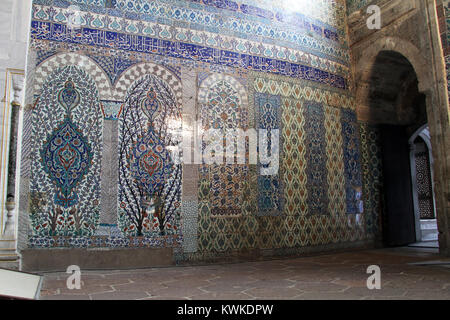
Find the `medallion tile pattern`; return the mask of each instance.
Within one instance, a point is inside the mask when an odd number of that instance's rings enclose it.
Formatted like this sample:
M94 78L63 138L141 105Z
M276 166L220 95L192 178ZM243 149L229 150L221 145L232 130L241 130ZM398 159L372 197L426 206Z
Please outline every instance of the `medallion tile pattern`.
M119 203L119 226L124 235L135 236L170 235L178 235L180 227L181 188L182 167L176 148L171 155L170 148L178 145L180 137L172 131L169 125L169 121L177 121L181 124L181 112L174 92L166 82L154 75L148 75L132 83L119 119Z
M33 122L40 124L33 127L33 135L34 145L31 182L31 198L30 215L34 236L91 236L98 227L100 180L100 170L102 135L102 121L97 89L95 83L85 71L77 67L69 66L58 69L46 79L39 101L33 111Z

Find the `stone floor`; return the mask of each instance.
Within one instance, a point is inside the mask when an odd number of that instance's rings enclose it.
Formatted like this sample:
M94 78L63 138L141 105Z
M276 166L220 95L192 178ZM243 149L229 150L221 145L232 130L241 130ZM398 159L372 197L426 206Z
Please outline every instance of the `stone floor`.
M419 248L399 248L362 251L277 260L223 265L216 265L143 269L139 270L95 271L81 271L81 289L68 290L66 286L67 273L46 273L40 299L171 299L205 300L210 299L237 300L270 299L444 299L450 299L450 260L437 255L435 249ZM369 265L378 265L381 269L381 290L369 290L366 285L369 276L366 272Z

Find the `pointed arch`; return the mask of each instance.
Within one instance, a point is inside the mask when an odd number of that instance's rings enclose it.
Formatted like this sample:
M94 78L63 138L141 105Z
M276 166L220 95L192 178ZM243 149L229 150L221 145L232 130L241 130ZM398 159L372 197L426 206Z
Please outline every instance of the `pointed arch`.
M414 69L418 79L419 85L419 91L424 92L429 90L429 87L432 83L432 76L430 71L429 64L420 51L416 46L408 41L395 37L386 37L378 40L365 49L355 69L358 71L356 78L361 80L368 81L371 73L366 71L373 66L378 55L382 51L393 51L401 54L410 62Z
M230 132L232 137L234 130L243 129L247 129L249 124L248 107L248 99L246 91L243 85L238 82L234 77L222 74L212 74L203 81L200 85L198 93L198 116L202 124L202 127L206 129L213 128L228 139ZM249 168L247 164L238 164L224 163L221 161L223 149L222 143L212 143L213 140L208 140L207 145L214 145L215 155L219 159L214 159L214 163L206 164L201 174L201 184L208 185L211 190L208 195L199 194L199 200L209 202L210 206L210 216L221 217L238 217L242 215L244 198L243 191L249 178ZM237 155L237 149L234 149L235 155Z
M113 89L113 100L118 101L124 101L127 94L127 91L136 80L140 79L149 74L152 74L166 82L174 92L178 105L181 106L182 104L182 87L181 82L177 76L171 71L164 67L163 66L148 62L144 62L133 65L123 72L117 81Z
M198 97L200 103L207 103L207 94L209 89L216 83L220 81L225 81L231 85L236 91L241 100L241 104L242 109L246 109L248 105L248 99L245 88L242 84L233 77L228 75L222 74L213 74L208 77L200 84Z
M38 65L35 72L34 94L40 95L42 91L44 82L47 78L50 75L57 69L63 66L73 65L83 69L89 74L96 84L99 94L99 100L111 100L112 94L112 86L108 77L102 68L92 59L86 56L75 53L59 53L48 58Z

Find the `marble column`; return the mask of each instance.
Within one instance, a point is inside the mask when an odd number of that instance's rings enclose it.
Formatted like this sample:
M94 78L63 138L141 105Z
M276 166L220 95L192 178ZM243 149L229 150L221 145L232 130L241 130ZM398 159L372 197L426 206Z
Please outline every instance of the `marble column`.
M18 256L16 252L15 216L16 208L15 194L16 184L17 150L19 117L21 108L22 94L24 83L24 76L20 74L15 74L12 78L12 86L14 94L14 97L11 103L10 122L9 145L8 168L7 193L7 197L5 205L7 213L5 226L0 244L0 255L2 256L2 260L17 260Z
M108 236L120 236L121 234L117 226L117 218L118 178L118 120L105 119L103 125L103 148L102 157L101 180L101 197L100 226L95 235Z
M191 163L193 159L192 151L183 150L184 154L182 193L182 219L183 249L184 253L195 253L197 250L198 232L197 228L198 220L198 200L197 196L198 180L198 165ZM196 108L197 84L197 76L195 71L184 68L182 73L183 93L183 135L187 135L187 137L193 137L195 130ZM189 157L187 151L191 153Z

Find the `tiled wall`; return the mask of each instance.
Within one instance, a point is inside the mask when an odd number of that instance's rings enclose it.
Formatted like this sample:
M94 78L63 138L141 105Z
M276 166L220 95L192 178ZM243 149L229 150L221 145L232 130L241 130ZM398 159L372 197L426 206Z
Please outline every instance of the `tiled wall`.
M344 0L323 0L301 5L296 12L288 12L289 4L275 5L268 1L191 0L187 1L149 0L34 0L31 28L30 68L34 69L33 106L26 111L24 126L32 132L24 136L23 160L32 163L31 170L24 168L21 174L31 182L22 191L22 213L30 217L28 248L65 247L176 247L179 259L208 259L220 255L251 249L291 249L318 246L324 247L372 239L377 231L377 200L376 185L379 178L375 129L357 123L353 96L349 90L351 79L346 29L346 6ZM181 133L198 133L195 123L200 123L200 130L211 128L224 131L234 129L279 130L279 170L270 175L261 175L264 164L179 164L169 153L183 138ZM82 10L75 17L72 5Z

